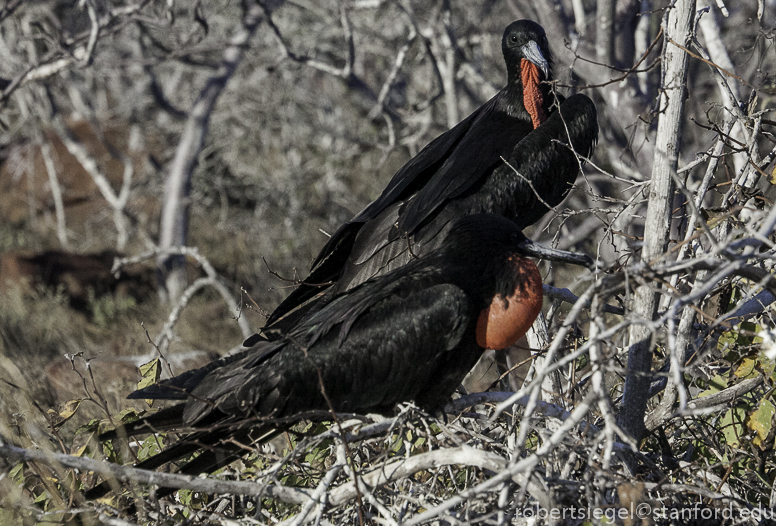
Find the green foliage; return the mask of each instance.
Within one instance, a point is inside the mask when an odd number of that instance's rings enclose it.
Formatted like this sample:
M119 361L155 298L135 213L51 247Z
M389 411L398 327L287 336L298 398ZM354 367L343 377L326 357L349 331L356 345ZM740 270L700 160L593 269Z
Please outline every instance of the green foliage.
M706 383L707 389L699 394L699 397L702 397L717 393L727 388L728 386L728 380L725 376L721 375L717 375Z
M78 435L84 433L92 433L97 432L103 420L97 419L93 419L88 422L80 426L76 429L75 434Z
M745 425L746 413L746 407L733 407L726 412L720 420L718 425L724 436L726 444L732 448L738 448L742 446L742 440L746 438L747 432Z
M742 322L737 326L723 333L720 337L718 343L718 349L726 354L725 358L732 363L736 362L749 354L758 352L757 346L762 343L762 338L756 335L762 330L762 326L749 322Z
M208 495L190 490L183 489L177 492L180 503L187 507L173 515L172 520L180 520L178 513L184 518L188 518L191 514L191 510L187 508L200 509L209 501Z
M151 435L146 438L140 443L140 447L137 449L136 454L139 461L142 461L158 453L162 450L166 434L160 434L156 435Z
M771 399L765 398L760 401L755 410L748 414L747 425L756 435L752 441L755 446L761 447L766 445L765 441L771 432L773 425L773 418L776 413L776 407Z
M718 362L718 373L708 381L694 380L696 385L704 389L698 396L703 397L715 394L748 380L763 377L765 381L763 386L752 393L736 398L733 403L721 412L698 420L706 425L704 433L696 434L692 442L694 452L693 459L704 465L713 466L710 470L734 485L742 485L743 491L751 493L754 502L768 503L763 494L752 489L763 483L769 487L776 478L776 467L769 461L763 462L761 456L767 459L774 446L774 417L776 413L776 401L773 387L775 363L764 357L760 351L762 339L756 335L762 330L759 325L752 323L743 323L724 332L719 339L718 348L723 354L724 358Z
M25 524L24 518L22 514L16 510L8 508L4 508L0 507L0 524L11 526L21 526Z
M139 367L141 378L137 385L138 390L148 387L157 383L161 376L161 362L159 358L155 358L150 362L144 364ZM152 406L154 401L151 399L145 399L146 403L150 406Z

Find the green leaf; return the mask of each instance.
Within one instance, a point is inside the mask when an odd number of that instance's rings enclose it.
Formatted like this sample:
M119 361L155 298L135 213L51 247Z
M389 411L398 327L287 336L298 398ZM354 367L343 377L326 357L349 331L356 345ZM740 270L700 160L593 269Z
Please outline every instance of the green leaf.
M178 496L181 503L185 505L189 505L191 503L193 491L191 490L186 489L182 489L178 491Z
M11 526L23 526L25 523L24 517L18 510L0 508L0 524Z
M115 464L120 464L118 456L118 452L114 446L113 448L113 440L109 440L102 443L102 451L109 460Z
M720 375L717 375L708 382L708 389L700 393L698 397L702 397L717 393L727 388L728 386L728 379Z
M22 477L23 477L23 469L24 465L23 463L19 463L11 469L9 473L9 477L17 482L21 482L22 478L17 479L17 476Z
M736 344L738 336L738 331L730 330L725 332L719 337L718 342L718 350L722 351L726 349L730 349Z
M137 452L138 460L142 461L160 452L161 450L160 443L161 445L165 434L158 435L152 435L143 440L140 447Z
M153 360L140 366L139 370L141 374L141 379L137 385L137 389L140 390L146 387L156 384L160 378L161 374L161 363L158 357ZM149 406L153 404L153 400L146 400Z
M773 380L774 376L774 372L776 369L776 362L768 358L761 352L758 357L759 365L763 373L766 378L771 377Z
M745 358L741 361L739 366L734 373L734 375L742 379L751 378L755 377L758 374L755 368L756 364L755 359L751 358Z
M746 409L739 407L735 407L728 410L719 422L721 428L726 442L730 447L737 448L741 446L741 438L747 435L747 430L744 424L746 417Z
M135 408L132 407L121 410L114 418L116 418L124 424L133 422L137 420L141 417L147 412L141 411Z
M762 447L764 441L772 429L774 412L776 414L776 408L773 403L766 399L760 401L757 409L750 414L747 423L748 427L757 434L753 441L754 446Z

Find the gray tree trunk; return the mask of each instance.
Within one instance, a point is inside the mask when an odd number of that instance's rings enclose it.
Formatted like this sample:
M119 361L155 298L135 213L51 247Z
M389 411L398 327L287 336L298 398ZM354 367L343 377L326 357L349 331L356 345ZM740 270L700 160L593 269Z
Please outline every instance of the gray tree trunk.
M663 65L664 71L659 107L660 114L655 145L655 151L641 258L647 264L661 257L665 251L670 230L671 207L674 193L674 177L677 170L679 138L684 107L688 58L686 53L671 42L687 47L695 9L695 0L677 0L665 23L665 36ZM648 397L654 340L654 332L651 327L641 324L633 324L629 334L628 371L626 378L622 408L618 416L618 423L622 429L638 440L647 432L644 421ZM655 317L659 294L649 283L637 288L634 296L633 315L635 319L651 321Z
M599 63L607 65L614 65L613 54L613 43L614 39L613 34L614 25L615 5L614 0L598 0L597 6L596 21L597 26L596 31L596 58Z

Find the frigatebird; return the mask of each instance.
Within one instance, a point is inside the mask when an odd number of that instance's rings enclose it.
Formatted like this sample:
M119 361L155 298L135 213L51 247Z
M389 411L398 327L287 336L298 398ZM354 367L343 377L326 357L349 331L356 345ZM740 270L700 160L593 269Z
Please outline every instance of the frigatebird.
M457 221L441 246L395 270L372 279L340 294L324 298L325 304L275 341L263 340L247 350L132 393L128 399L178 399L179 403L123 427L127 435L174 429L190 430L189 435L137 466L148 470L202 452L179 469L183 474L209 473L251 451L248 445L271 438L311 412L333 412L388 413L400 402L413 401L430 412L441 409L486 348L501 349L513 344L531 325L542 306L542 283L537 267L527 256L561 260L589 266L593 262L587 256L549 249L526 239L517 225L502 217L489 214L474 214ZM86 493L88 498L97 498L111 489L105 482ZM116 437L115 431L100 438Z
M597 114L593 101L580 93L565 99L550 90L552 58L543 27L529 20L521 20L508 25L502 38L502 49L507 68L507 85L491 99L455 127L436 138L397 172L381 195L361 212L334 233L314 261L310 275L277 307L267 320L265 334L270 335L275 328L289 327L311 306L306 307L285 320L280 319L330 286L333 293L344 291L374 276L396 268L440 245L456 219L474 213L493 213L505 216L522 228L534 223L565 198L576 178L582 161L591 155L598 135ZM258 335L245 341L249 345L260 339Z

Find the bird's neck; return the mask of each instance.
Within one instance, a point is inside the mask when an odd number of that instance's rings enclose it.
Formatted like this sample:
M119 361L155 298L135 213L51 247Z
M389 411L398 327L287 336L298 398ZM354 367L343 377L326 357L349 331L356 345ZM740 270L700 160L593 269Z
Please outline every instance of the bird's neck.
M515 72L509 70L507 84L502 91L502 96L500 102L500 109L512 117L523 120L532 121L532 117L526 108L524 96L525 92L523 87L522 72L521 68L516 68ZM539 85L539 89L542 99L541 106L548 115L553 99L548 84L543 82Z

